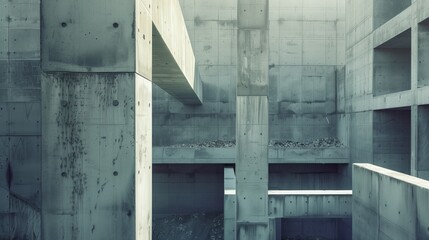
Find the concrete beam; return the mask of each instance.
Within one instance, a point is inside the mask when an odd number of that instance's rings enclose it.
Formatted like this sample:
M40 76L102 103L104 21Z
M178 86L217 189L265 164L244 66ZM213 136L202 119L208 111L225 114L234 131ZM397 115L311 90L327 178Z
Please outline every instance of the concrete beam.
M195 59L193 51L179 2L177 0L171 1L153 0L153 82L180 101L186 104L202 104L202 83L196 70Z
M429 223L428 215L429 209L429 181L421 179L394 171L369 164L354 164L353 169L353 238L358 240L363 239L428 239L429 235L428 229Z
M234 164L236 157L236 147L226 148L205 148L153 147L153 164L192 164L196 163L201 164ZM268 149L269 155L269 163L272 164L348 164L349 162L350 148L317 148L295 149L284 149L271 147Z

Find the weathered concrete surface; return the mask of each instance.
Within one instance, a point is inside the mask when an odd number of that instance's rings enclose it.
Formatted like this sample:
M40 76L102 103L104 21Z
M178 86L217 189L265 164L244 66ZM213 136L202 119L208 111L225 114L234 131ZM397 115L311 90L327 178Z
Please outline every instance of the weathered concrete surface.
M0 6L0 239L41 239L40 218L40 208L41 204L40 183L41 141L40 120L40 14L37 10L40 6L40 1L1 1Z
M135 202L135 164L139 162L135 152L134 138L140 135L136 131L135 74L55 73L57 74L43 73L42 78L42 130L43 134L42 147L42 225L43 239L83 239L87 238L106 239L135 239L136 204L150 204L150 202ZM145 169L141 174L148 174ZM140 183L137 187L144 187ZM147 217L143 216L145 223Z
M201 79L197 77L195 70L195 59L178 1L167 2L155 0L153 1L133 1L125 3L116 2L104 7L104 2L100 1L91 2L83 1L78 1L71 3L60 3L53 1L45 1L42 7L42 14L46 15L42 27L42 44L43 50L42 63L44 71L107 72L136 72L148 79L152 79L162 88L181 101L187 104L201 104ZM152 70L152 52L154 62ZM72 51L64 51L64 49L72 49ZM154 28L152 33L152 19Z
M42 65L44 71L63 71L86 72L134 72L136 55L135 46L135 19L134 14L135 10L135 1L119 2L112 2L108 4L101 0L93 1L85 1L81 0L65 2L47 0L42 3L41 14L42 12L43 20L41 27L42 45Z
M354 164L353 171L353 239L428 239L429 235L428 231L429 221L427 217L428 210L429 188L429 182L425 180L369 164Z
M268 145L269 141L268 120L268 55L269 51L268 34L268 10L269 3L265 0L252 1L246 0L238 0L237 7L237 19L238 23L237 38L237 79L236 138L237 149L236 166L236 225L236 238L240 240L263 239L269 239L269 226L267 206L268 174Z

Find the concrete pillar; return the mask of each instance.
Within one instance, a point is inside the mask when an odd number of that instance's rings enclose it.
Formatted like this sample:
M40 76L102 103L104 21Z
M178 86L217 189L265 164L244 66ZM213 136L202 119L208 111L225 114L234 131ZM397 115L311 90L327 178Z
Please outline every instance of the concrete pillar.
M236 193L235 195L236 189L236 179L235 174L233 168L225 168L224 171L224 228L224 240L235 240L236 238Z
M65 1L43 0L42 8L42 118L42 239L151 239L152 214L151 209L152 117L152 72L152 49L151 44L152 32L151 1L111 1L97 0L93 1L79 0Z
M269 240L281 240L281 219L279 218L270 218L269 221Z
M238 0L238 39L237 52L238 60L237 67L238 71L237 86L237 127L236 131L237 151L236 166L237 188L236 196L237 200L237 239L269 239L269 226L267 200L268 184L268 0Z

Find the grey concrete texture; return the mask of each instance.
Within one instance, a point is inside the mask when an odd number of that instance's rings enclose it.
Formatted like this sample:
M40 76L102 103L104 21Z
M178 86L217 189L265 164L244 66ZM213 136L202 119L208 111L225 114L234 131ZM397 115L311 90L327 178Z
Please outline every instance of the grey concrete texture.
M268 8L269 4L267 0L250 1L246 0L237 0L237 17L238 23L237 36L237 83L236 100L237 105L236 114L236 163L235 167L236 177L236 239L269 239L269 225L267 204L268 200L267 194L268 190L268 146L269 142L268 119L268 91L269 87L268 66L269 33L268 28Z
M42 67L44 71L110 72L133 72L135 68L135 41L134 16L135 6L134 2L122 3L120 2L112 3L105 7L98 7L105 5L103 1L96 1L92 2L84 1L78 1L60 2L47 0L42 3L41 13L43 17L42 28ZM73 49L73 51L64 51L64 49Z
M1 1L0 7L0 136L0 239L41 239L41 216L40 212L41 200L41 179L40 172L34 169L40 169L41 157L40 73L40 12L33 9L39 9L40 1Z
M136 79L134 74L130 74L58 73L54 74L42 73L42 130L43 134L42 153L42 225L43 239L60 239L64 235L68 239L76 239L92 237L106 239L117 238L130 239L135 237L135 223L139 219L135 217L136 208L135 183L144 188L143 183L135 181L135 155L139 153L129 142L133 142L136 137L136 116L138 112L135 108ZM146 201L139 204L151 204Z
M350 218L352 215L352 195L345 196L339 195L319 196L315 196L269 196L269 202L268 206L270 218L313 218Z
M353 239L427 239L429 235L427 230L428 224L427 214L428 210L429 182L421 179L370 164L355 164L353 168Z

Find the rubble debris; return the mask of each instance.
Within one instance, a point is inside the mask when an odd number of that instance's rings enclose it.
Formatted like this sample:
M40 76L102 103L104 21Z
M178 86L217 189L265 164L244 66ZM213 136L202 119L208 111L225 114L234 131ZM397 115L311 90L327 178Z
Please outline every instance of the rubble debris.
M269 144L270 147L283 148L340 148L345 146L337 139L335 138L319 138L301 142L289 140L271 140ZM231 141L219 140L215 140L213 141L209 141L200 143L186 144L178 144L169 146L167 147L180 148L224 148L235 147L237 141L233 140Z
M175 147L180 148L178 147L189 148L224 148L233 147L236 145L235 140L230 141L220 140L215 140L213 141L209 141L200 143L190 144L180 144L169 146L170 147Z
M316 139L310 140L302 142L287 140L271 140L269 146L280 148L340 148L345 146L337 139L335 138L318 138Z
M153 223L153 232L152 236L154 240L198 240L202 239L215 240L223 240L224 228L223 224L224 224L223 214L215 214L197 213L190 215L173 215L160 218L154 218Z

